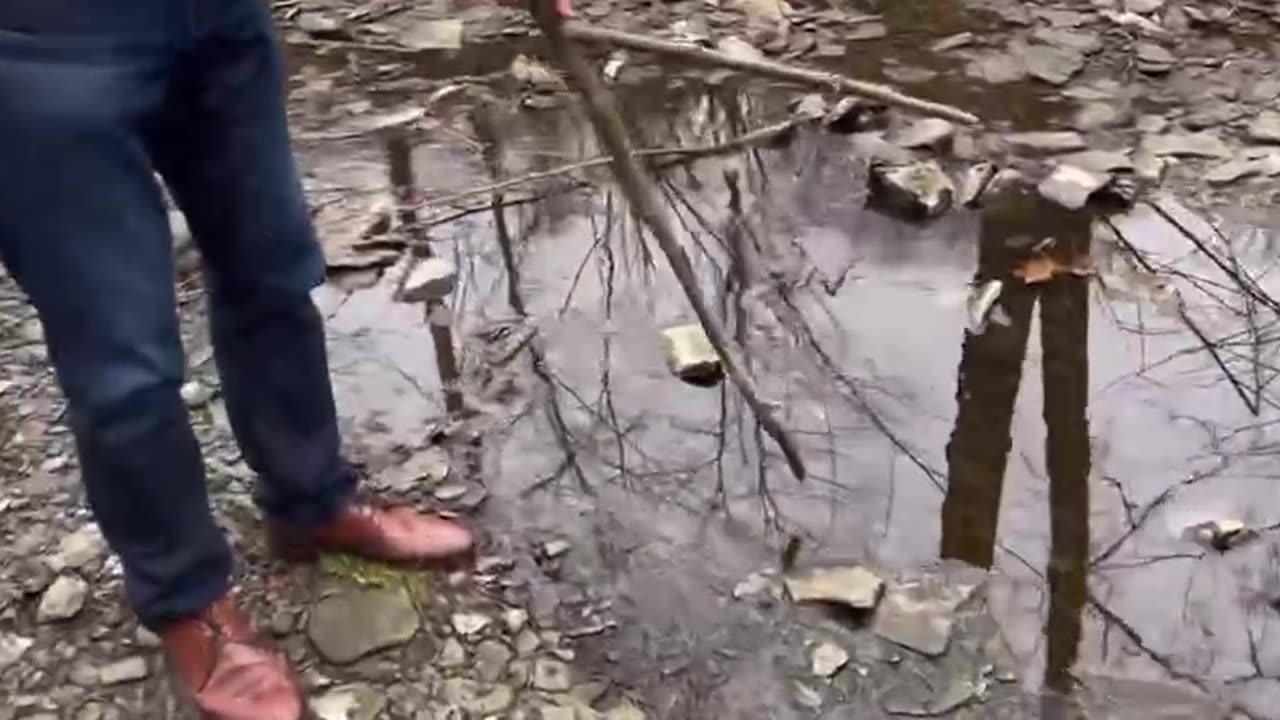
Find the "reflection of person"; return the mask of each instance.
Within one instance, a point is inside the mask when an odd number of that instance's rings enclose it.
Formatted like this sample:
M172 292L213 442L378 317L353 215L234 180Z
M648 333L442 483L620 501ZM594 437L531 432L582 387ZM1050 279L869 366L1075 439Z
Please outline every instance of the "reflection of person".
M1004 287L999 302L1010 322L990 322L983 333L965 337L959 372L957 421L948 446L949 482L942 512L942 555L987 568L992 566L1002 485L1011 443L1011 427L1034 304L1040 302L1046 462L1050 480L1051 548L1047 573L1050 596L1045 685L1064 694L1071 689L1070 671L1077 654L1085 593L1088 546L1088 480L1090 461L1087 417L1088 369L1088 280L1069 273L1032 286L1012 277L1012 270L1047 236L1055 239L1046 252L1063 267L1087 255L1091 220L1086 212L1069 212L1040 198L1033 189L1018 188L996 195L982 211L978 280L1003 279Z
M0 22L0 258L32 300L44 325L50 356L67 397L89 502L110 545L122 559L129 601L141 620L160 634L180 681L207 717L258 720L297 718L302 712L301 696L282 659L257 643L228 592L232 555L209 510L201 458L179 391L185 369L176 314L171 245L161 191L152 174L159 171L188 219L205 260L214 348L235 435L249 464L261 478L258 497L275 547L296 560L333 549L388 561L420 562L466 558L473 538L460 524L403 507L385 508L355 497L356 473L341 457L321 319L308 294L325 270L290 149L283 98L283 67L266 2L251 0L1 0Z

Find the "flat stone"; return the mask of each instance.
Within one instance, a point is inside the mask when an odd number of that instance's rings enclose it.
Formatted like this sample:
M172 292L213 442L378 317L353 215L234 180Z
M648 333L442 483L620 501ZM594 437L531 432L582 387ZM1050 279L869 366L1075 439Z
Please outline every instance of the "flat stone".
M980 583L973 580L948 579L941 577L928 577L893 585L886 593L877 612L871 629L880 637L931 657L936 657L945 653L950 641L958 607L973 595Z
M1121 124L1129 119L1130 115L1125 108L1114 103L1092 102L1081 106L1073 115L1071 122L1072 127L1081 132L1087 132Z
M540 658L534 662L532 681L533 688L547 692L567 692L572 686L570 667L563 662L544 658Z
M848 662L850 658L848 652L841 647L831 642L823 642L814 649L811 660L811 668L814 675L823 678L828 678L841 670Z
M476 696L471 702L464 704L464 709L474 717L485 718L499 714L505 711L514 704L515 694L510 686L499 684L486 694Z
M482 683L493 683L502 677L508 664L513 658L513 651L503 643L496 640L486 640L479 645L475 651L474 663L477 677Z
M786 576L785 583L788 593L794 602L825 602L841 604L857 610L869 610L874 609L884 588L884 581L871 571L859 566L844 566L813 569L803 574Z
M133 656L109 664L102 667L98 670L98 678L101 685L109 686L142 680L150 674L145 658L141 656Z
M935 53L943 53L972 44L976 40L976 36L971 32L960 32L941 39L930 46L930 50Z
M89 585L77 575L61 575L44 592L37 609L37 621L41 623L64 621L72 618L79 614L83 608L89 592Z
M988 162L984 162L973 165L962 173L958 184L956 201L958 205L965 207L975 207L993 180L997 172L996 166Z
M953 677L949 683L937 692L911 692L901 685L893 688L881 695L881 704L885 711L896 716L931 718L946 717L957 710L975 700L978 694L978 687L971 681L961 677Z
M1210 131L1194 133L1168 133L1160 135L1146 135L1142 141L1142 147L1157 156L1190 157L1229 159L1232 154L1230 150L1218 135Z
M366 685L360 684L353 684L338 687L328 691L312 700L310 704L313 712L319 720L374 720L385 708L387 704L386 694Z
M1215 185L1223 185L1230 184L1245 178L1262 174L1267 168L1266 161L1238 159L1217 165L1209 169L1203 176L1206 182Z
M1146 15L1158 11L1165 5L1165 0L1124 0L1124 7L1129 12Z
M1084 67L1085 59L1083 54L1075 50L1057 46L1036 44L1027 46L1020 53L1028 73L1033 77L1054 85L1064 85Z
M458 500L465 496L469 489L466 485L459 483L449 483L438 486L432 493L435 498L443 502L450 502Z
M72 569L83 569L97 563L106 555L108 548L106 541L96 523L89 522L62 538L56 551L46 559L47 565L56 572Z
M871 194L881 206L913 220L925 220L941 215L951 208L955 193L954 184L936 161L924 161L902 166L874 166L871 173Z
M456 50L461 48L463 43L463 21L459 19L445 19L443 20L428 20L415 23L407 27L400 36L400 42L406 47L417 50Z
M349 34L338 19L329 16L318 12L303 12L296 19L296 26L304 32L318 39L347 39Z
M480 687L476 681L465 678L449 678L444 681L441 688L441 696L446 702L463 708L467 707L479 697Z
M492 618L480 613L463 612L452 614L451 623L456 633L464 637L474 635L480 632L490 625Z
M1070 165L1062 164L1057 166L1051 174L1041 182L1037 189L1042 196L1068 209L1075 210L1083 208L1092 194L1106 185L1110 179L1108 175L1096 173Z
M1058 28L1039 28L1033 33L1033 37L1046 44L1060 47L1083 54L1091 54L1101 50L1103 46L1101 38L1097 33L1084 31L1077 31Z
M323 598L310 611L307 628L307 634L324 660L337 664L348 664L368 654L407 643L420 628L420 618L406 588L387 589L371 588L349 590Z
M457 270L455 265L449 260L439 257L416 259L404 276L397 290L396 300L406 303L420 303L429 301L446 299L452 294L456 286Z
M1175 56L1169 51L1163 47L1154 43L1146 42L1141 42L1136 46L1138 65L1138 69L1143 72L1157 74L1168 72L1176 62Z
M998 52L981 55L966 66L965 73L968 77L992 84L1002 84L1020 81L1028 77L1028 70L1025 62L1022 57L1011 53Z
M871 162L881 162L891 164L905 164L911 162L913 157L910 152L886 140L878 133L867 132L854 134L851 139L855 156L866 159Z
M718 383L723 379L724 371L718 354L700 324L688 324L665 329L662 333L662 344L666 354L668 367L675 376L688 383L698 386L710 386Z
M1247 130L1248 137L1251 141L1266 143L1280 143L1280 113L1274 112L1264 112L1251 122Z
M624 698L620 703L607 711L603 712L603 720L647 720L647 715L629 700Z
M1180 121L1184 126L1192 130L1203 130L1232 122L1246 115L1248 111L1245 106L1233 103L1218 101L1220 102L1211 102L1194 110Z
M1085 140L1079 133L1072 131L1037 131L1011 134L1005 137L1006 142L1015 150L1020 152L1042 154L1050 154L1083 150L1086 146Z
M19 661L34 643L33 639L21 636L14 633L0 633L0 671Z
M1099 150L1086 150L1081 152L1064 155L1057 158L1060 163L1077 167L1094 173L1107 173L1119 171L1131 171L1134 167L1133 161L1124 152Z
M527 656L537 651L541 644L541 640L538 635L531 630L526 628L517 635L515 641L515 649L520 656Z
M452 669L464 665L467 660L467 655L466 650L463 646L457 639L450 637L443 644L436 660L436 665L444 669Z
M503 612L503 621L509 633L513 635L517 634L526 627L529 619L529 613L525 610L521 608L509 608Z
M562 556L568 552L572 547L571 543L562 539L558 539L548 541L542 545L542 556L548 559L555 559Z
M945 120L937 118L925 118L912 123L891 139L894 144L907 149L928 148L936 148L952 138L956 130L955 125Z

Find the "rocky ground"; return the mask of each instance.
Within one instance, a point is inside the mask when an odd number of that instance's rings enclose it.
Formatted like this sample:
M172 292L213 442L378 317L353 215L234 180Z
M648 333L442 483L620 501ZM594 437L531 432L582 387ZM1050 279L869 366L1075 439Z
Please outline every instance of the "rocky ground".
M1081 686L1066 697L1042 689L992 605L986 573L947 564L895 566L872 549L781 553L788 533L766 534L752 521L726 520L723 534L690 534L707 554L658 551L675 531L667 517L684 489L653 499L694 474L666 473L669 485L634 471L651 492L624 495L604 481L591 492L546 494L542 479L514 489L497 482L503 465L547 461L556 476L613 437L557 444L543 436L523 455L492 457L490 448L536 403L520 404L524 381L564 359L519 323L457 300L462 379L472 414L450 418L438 376L370 362L363 340L383 332L402 345L429 342L422 332L396 334L422 312L369 303L357 290L383 291L410 240L390 223L382 128L410 124L432 238L463 248L474 214L496 200L488 190L457 198L457 192L595 155L561 79L537 58L530 24L518 11L412 3L285 0L274 4L296 69L289 94L299 149L335 279L317 298L333 320L333 349L351 451L381 490L419 504L473 515L487 530L485 553L473 574L407 573L338 556L308 568L288 568L266 558L249 494L251 478L231 439L204 330L198 274L179 276L191 377L184 392L207 457L213 503L241 555L240 585L255 619L294 659L319 718L542 718L553 720L668 718L1087 717L1274 717L1260 700L1248 705L1192 672L1148 672ZM1107 194L1124 201L1175 190L1194 206L1265 218L1280 176L1280 5L1146 0L1079 2L863 2L840 8L765 0L636 4L579 2L581 18L608 26L853 73L972 111L986 122L970 128L736 78L718 71L659 65L634 54L601 52L597 58L643 142L654 147L702 144L724 132L702 98L731 87L740 103L732 135L772 122L794 121L800 149L853 160L859 187L918 220L959 214L1003 168L1070 208ZM174 700L155 641L123 609L119 569L85 511L62 402L42 351L40 325L10 279L0 278L0 694L0 718L171 718L189 712ZM583 189L567 175L505 188L502 200L513 205L536 198L557 218L577 211L545 200ZM843 192L818 173L798 181L807 198ZM549 426L579 429L572 414L545 406ZM534 288L568 272L541 272L530 252ZM475 252L483 266L502 267L492 244ZM843 277L824 264L822 282L838 290ZM693 525L713 515L693 502ZM499 171L483 150L500 144ZM477 106L496 114L487 131ZM628 475L604 464L598 477ZM598 169L571 176L600 182ZM689 590L689 577L712 587Z

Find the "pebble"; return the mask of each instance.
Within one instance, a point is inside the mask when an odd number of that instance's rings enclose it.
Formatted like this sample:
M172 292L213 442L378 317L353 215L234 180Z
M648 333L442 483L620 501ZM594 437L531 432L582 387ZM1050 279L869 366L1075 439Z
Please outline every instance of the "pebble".
M446 639L442 647L436 660L436 664L440 667L446 669L450 669L462 666L466 663L467 657L466 650L463 646L457 639L451 637Z
M1064 85L1084 67L1085 58L1082 53L1069 48L1047 45L1029 45L1021 53L1027 72L1032 76L1050 84L1059 86Z
M661 338L669 370L674 375L685 382L695 386L706 387L718 384L723 377L724 372L719 355L700 324L686 324L667 328L662 331ZM564 541L551 541L548 546L554 543ZM567 543L563 550L568 551ZM548 547L544 546L544 553Z
M860 566L817 568L802 575L788 576L785 580L787 591L794 602L835 602L858 610L869 610L875 607L884 588L884 582L879 576Z
M1040 131L1011 134L1005 137L1006 142L1014 149L1021 152L1044 154L1071 152L1085 149L1087 145L1082 135L1073 131Z
M99 682L103 685L108 686L137 681L148 677L149 671L145 658L141 656L133 656L109 664L100 668L98 672Z
M871 190L879 205L913 220L925 220L941 215L951 208L955 193L954 185L938 163L931 160L900 166L873 166L871 174Z
M932 148L937 148L953 138L956 131L955 125L945 120L937 118L924 118L913 123L891 138L891 142L905 149Z
M541 658L535 661L533 669L532 684L534 688L547 692L565 692L571 688L572 684L569 666L562 661Z
M1251 122L1247 130L1248 138L1253 141L1264 143L1280 143L1280 113L1274 112L1264 112Z
M1160 135L1148 135L1143 138L1141 147L1157 156L1190 157L1229 159L1232 155L1230 150L1218 135L1209 131L1195 133L1168 133Z
M513 635L518 634L526 625L529 619L529 613L523 609L519 608L510 608L505 611L503 615L503 621L509 633Z
M1137 45L1137 66L1139 71L1150 74L1162 74L1170 71L1176 62L1175 56L1170 52L1161 46L1150 42L1142 42Z
M850 658L848 652L841 647L831 642L823 642L813 652L811 662L811 668L814 675L823 678L828 678L841 670L848 662Z
M439 486L434 490L433 495L436 499L445 502L449 502L457 500L461 498L467 494L468 490L467 486L456 483L450 483Z
M89 586L83 579L74 575L61 575L44 592L37 609L37 622L45 623L69 620L79 614L83 608L89 592Z
M513 656L512 650L500 641L490 639L483 642L476 648L474 662L477 678L484 683L493 683L501 678Z
M465 637L477 634L487 627L493 621L490 617L477 613L455 613L451 619L452 626L457 633Z
M62 538L55 553L47 558L47 562L54 571L59 572L69 569L83 569L99 561L106 555L108 549L105 539L96 523L89 522Z
M0 633L0 671L20 660L27 651L35 644L33 639L25 637L12 633Z
M537 651L541 644L541 640L536 633L527 628L518 634L515 640L515 649L520 656L527 656Z
M356 684L340 686L324 693L311 701L311 710L319 720L373 720L382 713L388 702L386 694L369 686Z
M457 270L453 263L440 257L418 259L405 275L396 293L397 300L406 303L420 303L448 298L453 292L456 285Z
M323 598L310 610L306 632L317 650L327 661L337 664L347 664L376 651L403 644L413 637L420 627L420 618L409 594L404 588L388 589L375 588L350 590Z
M1067 209L1076 210L1083 208L1092 194L1106 185L1111 180L1108 175L1096 173L1070 165L1063 164L1056 167L1052 173L1038 186L1038 192L1044 197Z

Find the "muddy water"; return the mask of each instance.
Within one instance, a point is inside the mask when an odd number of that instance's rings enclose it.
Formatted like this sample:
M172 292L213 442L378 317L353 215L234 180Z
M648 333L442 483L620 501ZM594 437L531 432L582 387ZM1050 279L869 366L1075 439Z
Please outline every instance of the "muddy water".
M763 704L776 717L799 717L783 678L770 671L795 629L727 597L749 572L776 565L779 547L793 534L803 538L799 563L858 559L893 573L917 570L947 556L994 569L988 599L1028 691L1076 678L1179 679L1262 709L1280 688L1269 676L1280 661L1270 601L1280 595L1272 534L1221 555L1185 539L1184 528L1204 520L1239 519L1256 528L1280 523L1272 455L1277 439L1268 382L1276 364L1260 342L1242 342L1242 313L1223 311L1228 289L1183 293L1201 329L1227 341L1225 369L1151 281L1128 266L1111 238L1091 232L1089 217L1064 216L1026 197L918 227L864 209L865 166L842 137L804 135L788 148L755 152L667 173L664 189L687 249L730 326L748 348L753 372L802 445L811 477L797 484L732 390L684 385L667 372L657 333L693 317L652 240L635 226L609 184L508 208L503 219L512 237L514 267L506 267L493 213L483 211L431 229L436 251L456 259L462 272L453 303L468 392L483 431L481 475L491 496L482 516L498 542L529 545L557 536L573 541L574 573L616 599L621 641L613 657L670 717L749 717L745 707ZM319 297L329 316L338 393L361 451L373 457L399 445L417 446L438 423L443 405L431 339L419 310L390 302L391 279L351 295L328 287ZM691 81L675 91L623 93L627 118L653 146L692 145L775 119L790 96L762 88L705 87ZM594 143L568 111L502 114L504 172L514 176L593 154ZM493 181L476 150L443 131L415 154L422 185L440 194ZM357 144L311 154L312 175L327 182L377 184L383 167L379 147ZM1068 260L1091 254L1100 278L1063 277L1030 288L1010 270L1044 237ZM1000 321L971 334L964 299L973 279L1004 279ZM1178 258L1190 254L1185 239L1149 217L1128 228L1140 244ZM1012 122L1056 111L1039 90L1017 83L1004 91ZM742 192L747 231L734 235L727 172ZM729 247L749 247L746 280L734 273ZM1112 708L1106 717L1146 717L1139 705ZM1190 259L1184 271L1210 278L1215 269ZM1255 415L1230 379L1247 384ZM974 19L962 14L938 36Z

